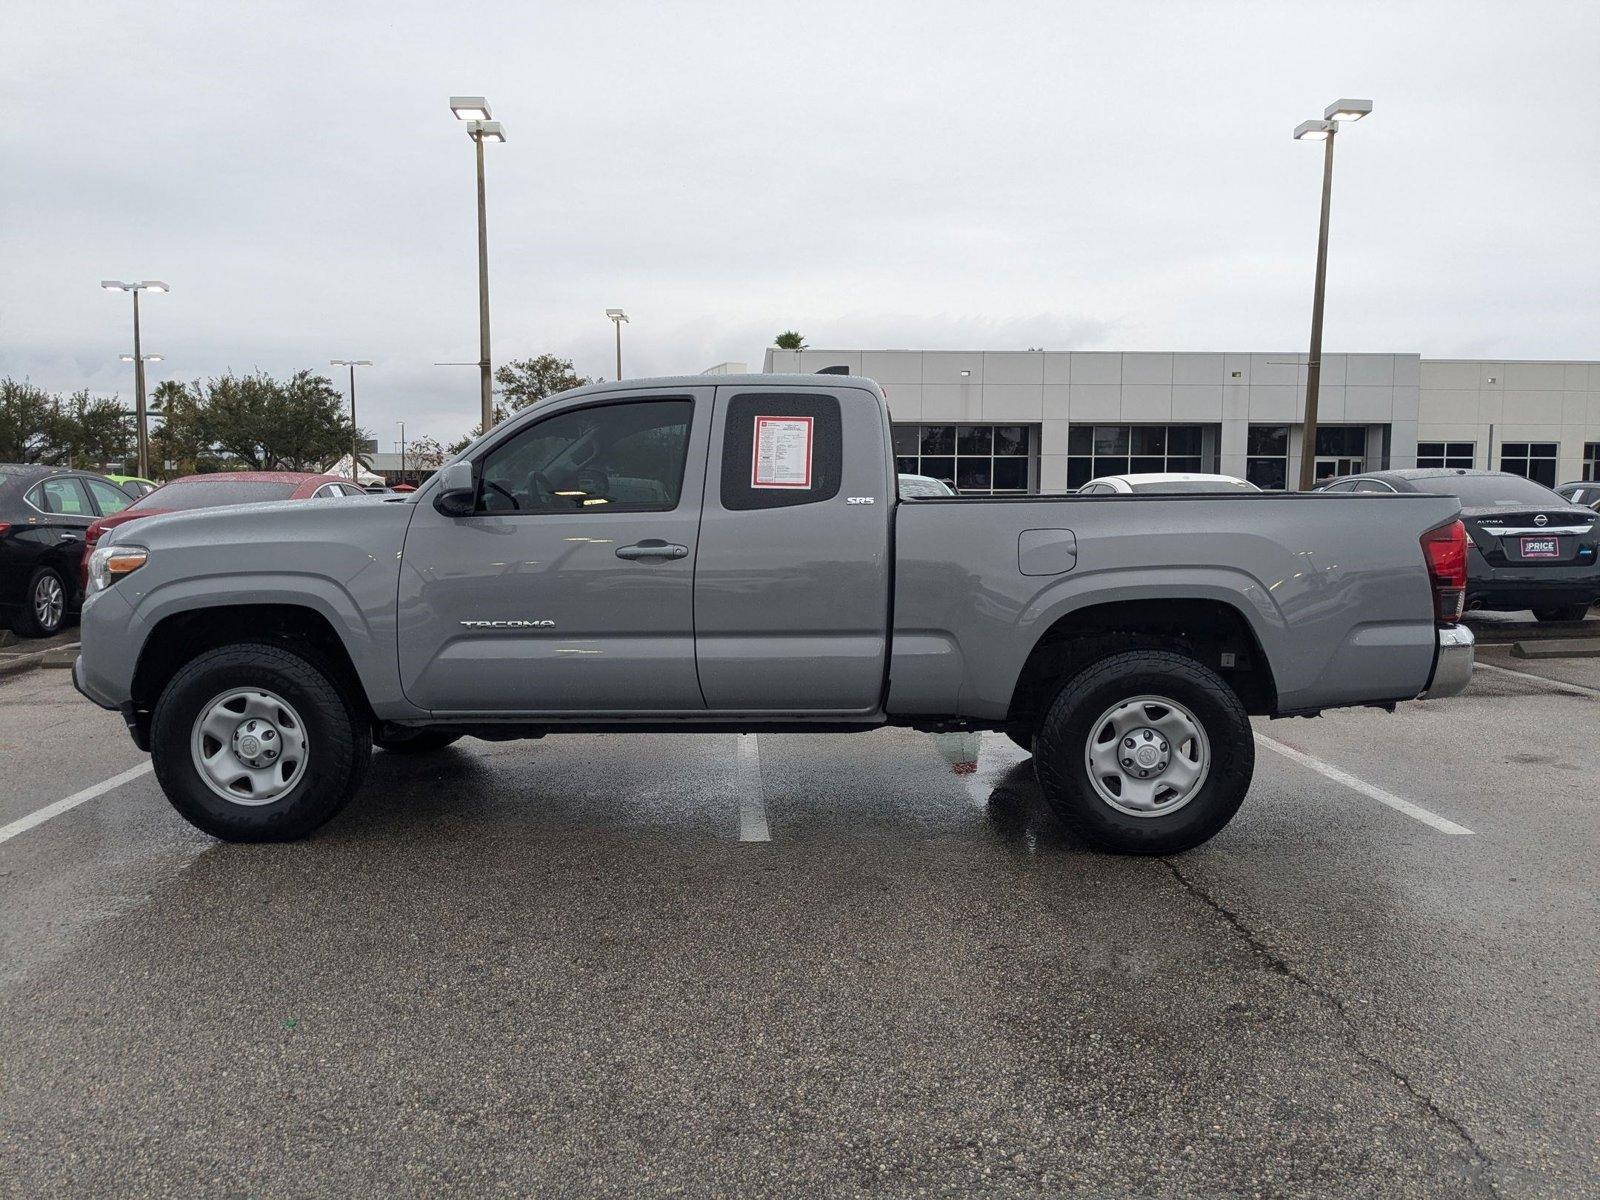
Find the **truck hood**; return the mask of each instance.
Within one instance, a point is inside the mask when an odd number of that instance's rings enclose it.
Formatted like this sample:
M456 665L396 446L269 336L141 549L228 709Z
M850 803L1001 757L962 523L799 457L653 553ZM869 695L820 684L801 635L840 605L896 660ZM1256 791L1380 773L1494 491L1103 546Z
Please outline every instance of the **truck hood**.
M105 529L100 543L136 543L155 551L163 548L205 545L290 549L296 540L361 542L364 533L403 529L411 516L411 503L395 497L373 496L294 501L271 501L204 509L129 513L130 518Z

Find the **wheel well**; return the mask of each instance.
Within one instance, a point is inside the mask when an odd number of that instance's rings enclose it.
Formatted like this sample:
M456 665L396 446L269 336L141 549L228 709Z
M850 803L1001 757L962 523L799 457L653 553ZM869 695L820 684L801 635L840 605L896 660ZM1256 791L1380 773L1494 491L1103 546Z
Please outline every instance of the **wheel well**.
M1037 642L1020 674L1008 715L1008 723L1029 731L1053 696L1053 684L1093 660L1123 649L1144 648L1178 649L1221 674L1251 715L1269 714L1276 709L1276 690L1268 662L1249 623L1238 609L1223 601L1195 599L1164 599L1107 603L1077 610L1059 619Z
M166 686L179 669L200 654L220 646L246 641L267 641L304 655L307 651L332 672L349 700L371 715L360 679L344 644L327 618L313 609L294 605L222 605L176 614L160 621L146 640L135 671L131 694L136 714L144 721Z

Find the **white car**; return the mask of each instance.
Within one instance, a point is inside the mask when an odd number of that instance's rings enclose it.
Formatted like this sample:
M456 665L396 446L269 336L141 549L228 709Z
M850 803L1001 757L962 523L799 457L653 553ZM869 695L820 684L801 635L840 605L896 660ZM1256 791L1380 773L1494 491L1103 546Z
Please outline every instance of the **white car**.
M936 478L920 475L903 473L897 476L899 497L903 499L930 498L949 498L958 495L948 484Z
M1106 476L1092 479L1077 490L1077 495L1088 495L1168 493L1172 494L1256 492L1262 490L1250 482L1226 475L1214 474L1173 472L1169 473L1148 473Z

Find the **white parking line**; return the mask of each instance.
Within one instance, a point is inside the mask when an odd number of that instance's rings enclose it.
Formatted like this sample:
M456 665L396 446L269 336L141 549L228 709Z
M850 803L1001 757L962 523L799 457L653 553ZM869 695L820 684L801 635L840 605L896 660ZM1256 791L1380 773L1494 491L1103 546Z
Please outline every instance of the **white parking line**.
M1558 691L1594 698L1600 698L1600 689L1560 681L1483 662L1476 662L1473 668L1496 672L1543 685Z
M1255 736L1258 743L1302 765L1421 822L1443 833L1453 835L1472 835L1473 831L1303 752L1264 736L1258 732Z
M763 792L758 735L738 735L736 782L739 790L740 842L769 842L770 837Z
M57 816L146 774L152 770L151 762L147 760L137 766L48 805L0 828L0 844L7 841Z

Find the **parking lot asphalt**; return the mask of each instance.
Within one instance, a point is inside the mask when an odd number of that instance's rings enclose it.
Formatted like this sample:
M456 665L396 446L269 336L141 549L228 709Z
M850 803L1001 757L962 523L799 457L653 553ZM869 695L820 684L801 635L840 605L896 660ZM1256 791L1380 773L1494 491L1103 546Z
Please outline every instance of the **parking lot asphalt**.
M1600 696L1557 690L1539 676L1600 690L1600 659L1479 672L1464 697L1306 720L1262 722L1257 781L1236 821L1205 848L1168 860L1110 859L1075 845L1043 811L1027 759L1003 737L886 731L854 736L582 736L506 745L468 741L427 760L377 755L365 789L348 811L310 841L280 846L219 845L182 823L145 772L0 843L1 1195L918 1194L1211 1196L1569 1196L1600 1193L1596 750ZM142 765L116 717L79 700L61 671L0 680L0 827Z

